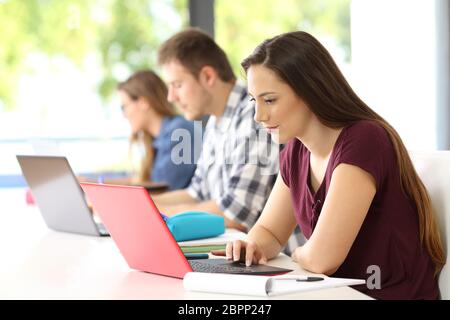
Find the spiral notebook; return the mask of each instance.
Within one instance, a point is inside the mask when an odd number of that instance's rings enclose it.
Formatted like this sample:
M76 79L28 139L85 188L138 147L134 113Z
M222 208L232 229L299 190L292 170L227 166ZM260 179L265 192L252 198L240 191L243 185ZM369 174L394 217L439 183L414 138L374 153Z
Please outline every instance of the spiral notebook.
M273 277L265 276L255 276L241 275L223 274L201 273L190 272L185 275L183 282L185 290L215 293L244 295L268 297L277 295L331 288L364 284L366 280L345 278L323 277L321 281L303 281L305 277L298 275L290 275Z

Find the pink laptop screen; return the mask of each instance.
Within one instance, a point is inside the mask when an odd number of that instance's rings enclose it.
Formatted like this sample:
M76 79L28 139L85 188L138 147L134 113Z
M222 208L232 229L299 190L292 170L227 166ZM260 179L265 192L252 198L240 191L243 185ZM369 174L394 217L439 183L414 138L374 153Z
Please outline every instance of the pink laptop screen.
M130 267L142 271L180 278L183 278L186 273L192 270L189 264L165 223L147 191L143 187L119 186L102 184L80 183L88 199L92 203L94 211L98 213L106 228Z

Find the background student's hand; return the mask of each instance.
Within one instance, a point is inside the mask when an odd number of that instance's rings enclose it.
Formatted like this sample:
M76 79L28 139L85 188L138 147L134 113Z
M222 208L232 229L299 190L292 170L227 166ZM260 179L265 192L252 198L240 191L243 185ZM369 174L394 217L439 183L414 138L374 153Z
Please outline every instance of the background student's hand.
M264 253L258 245L257 243L251 240L248 241L236 240L232 242L228 242L225 250L217 251L210 252L215 255L226 256L227 260L240 261L245 262L248 267L252 264L263 264L267 263L267 259Z

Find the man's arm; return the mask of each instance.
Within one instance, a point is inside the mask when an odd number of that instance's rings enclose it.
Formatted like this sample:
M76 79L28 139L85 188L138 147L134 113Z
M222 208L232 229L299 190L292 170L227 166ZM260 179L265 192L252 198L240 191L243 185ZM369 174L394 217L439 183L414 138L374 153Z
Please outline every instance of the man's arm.
M170 204L158 206L159 210L167 216L171 216L175 214L187 211L201 211L223 216L225 220L225 226L228 228L234 228L242 231L246 231L245 226L237 223L232 220L225 217L223 211L219 207L215 201L213 200L198 202L195 199L194 202L186 203L181 203L170 205Z
M171 206L183 204L195 204L199 202L190 195L186 189L181 189L183 190L178 190L164 193L152 196L152 198L156 205L160 210L165 213L161 208L165 206Z
M226 228L234 228L242 231L246 231L246 228L242 225L235 222L225 217L223 212L214 200L204 201L198 201L189 194L186 189L163 193L152 198L160 212L168 216L187 211L202 211L224 216Z

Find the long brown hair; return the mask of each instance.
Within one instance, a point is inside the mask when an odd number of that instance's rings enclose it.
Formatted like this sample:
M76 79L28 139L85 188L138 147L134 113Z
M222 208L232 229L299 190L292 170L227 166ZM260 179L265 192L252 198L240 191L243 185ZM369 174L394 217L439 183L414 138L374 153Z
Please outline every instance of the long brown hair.
M436 274L441 270L445 263L445 258L441 238L438 230L435 216L429 194L417 173L402 141L395 129L361 100L352 89L342 74L329 53L314 37L305 32L298 31L283 34L267 40L260 44L249 57L243 60L241 64L246 72L251 65L261 65L273 71L294 90L297 95L303 99L310 109L324 125L334 128L341 128L360 120L370 120L376 122L386 130L394 147L400 174L401 185L403 190L416 206L419 220L419 234L420 240L428 252L435 266Z
M139 71L130 76L127 80L118 84L117 89L126 92L131 99L135 101L142 97L147 100L152 108L159 114L163 116L176 116L175 108L167 100L168 88L157 74L150 70L142 70L144 71ZM153 166L153 162L155 153L152 145L153 139L151 135L146 131L140 131L132 134L130 138L130 152L133 145L140 144L144 147L145 153L136 177L139 182L143 182L151 180L151 169Z

